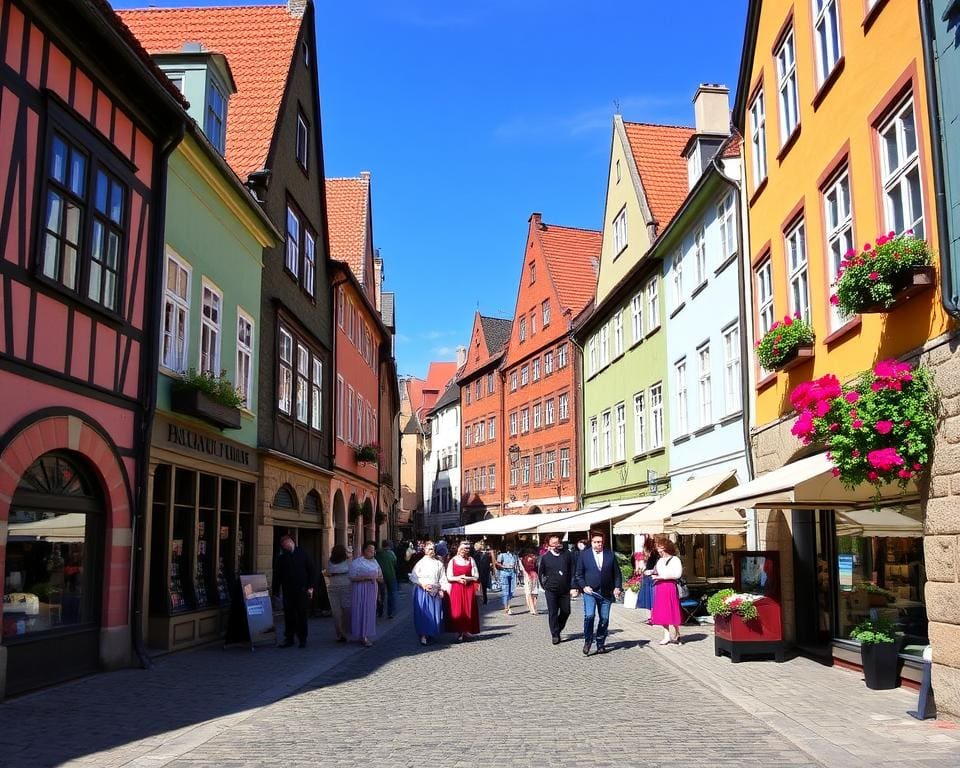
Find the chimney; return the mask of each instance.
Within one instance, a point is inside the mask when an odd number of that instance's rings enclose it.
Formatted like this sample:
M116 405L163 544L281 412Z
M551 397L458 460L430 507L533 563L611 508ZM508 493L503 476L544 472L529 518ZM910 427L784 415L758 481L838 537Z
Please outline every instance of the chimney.
M467 352L466 347L462 345L458 345L456 349L456 360L458 369L462 368L466 364L467 358Z
M539 212L535 212L531 214L527 222L530 223L537 228L542 228L542 214Z
M726 86L719 84L701 84L698 88L693 100L695 116L695 127L697 133L717 134L728 135L730 127L729 90Z
M287 0L288 13L295 18L303 18L308 0Z
M368 171L360 171L360 179L365 182L369 184L371 176L371 173Z
M381 298L383 279L383 261L380 255L379 249L375 249L375 256L373 261L374 271L375 305L378 312L381 312Z

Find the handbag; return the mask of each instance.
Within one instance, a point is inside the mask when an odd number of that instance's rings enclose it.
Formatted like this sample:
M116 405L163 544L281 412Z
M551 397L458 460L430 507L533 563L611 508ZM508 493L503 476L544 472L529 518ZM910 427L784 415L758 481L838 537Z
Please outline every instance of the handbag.
M678 595L679 599L687 599L690 595L689 588L685 579L682 575L677 581L677 585Z

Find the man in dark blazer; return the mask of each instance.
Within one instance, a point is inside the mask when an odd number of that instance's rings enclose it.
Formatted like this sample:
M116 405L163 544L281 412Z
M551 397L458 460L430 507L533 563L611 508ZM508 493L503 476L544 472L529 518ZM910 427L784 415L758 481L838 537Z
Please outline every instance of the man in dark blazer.
M604 539L602 534L595 533L591 535L591 548L581 550L574 579L574 587L581 591L584 611L584 639L583 654L589 656L595 633L596 639L597 653L606 653L605 648L611 605L621 594L622 576L613 552L604 548ZM594 634L594 620L598 613L599 619Z
M547 605L548 622L554 646L561 642L561 635L571 611L569 599L577 593L573 586L573 580L576 567L576 559L572 553L563 549L560 536L552 533L547 539L547 550L540 558L538 569L538 580L544 593Z
M294 643L294 634L298 638L300 648L305 647L307 636L307 616L317 577L315 565L310 555L296 544L288 534L280 538L281 552L277 560L276 579L282 590L285 640L279 647L291 647Z

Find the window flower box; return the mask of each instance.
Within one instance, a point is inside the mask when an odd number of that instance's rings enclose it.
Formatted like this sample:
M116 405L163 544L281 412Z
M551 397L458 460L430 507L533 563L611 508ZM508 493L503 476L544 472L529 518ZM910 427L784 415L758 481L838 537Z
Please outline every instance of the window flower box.
M791 370L811 360L814 356L814 345L812 344L803 344L796 347L780 364L775 370L786 372Z
M356 461L361 464L372 463L377 463L379 459L379 448L375 443L358 447L356 451Z
M808 361L814 355L814 334L811 326L797 314L793 316L786 316L780 321L774 322L771 327L755 345L758 361L763 369L769 371L787 371Z
M237 407L217 402L214 397L201 390L190 386L184 382L173 387L171 393L171 406L174 411L200 419L220 429L239 429L241 425L241 410Z
M924 241L915 237L909 232L900 236L891 232L877 237L874 246L867 242L861 250L850 249L841 261L830 302L847 316L859 313L881 313L888 312L913 296L933 287L935 278L931 252Z

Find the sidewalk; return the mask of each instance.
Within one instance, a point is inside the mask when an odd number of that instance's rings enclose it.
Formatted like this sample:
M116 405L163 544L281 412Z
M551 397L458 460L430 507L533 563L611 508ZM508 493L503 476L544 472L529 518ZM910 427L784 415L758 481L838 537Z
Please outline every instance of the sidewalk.
M166 655L156 659L152 670L128 669L94 675L0 702L0 721L4 724L0 766L75 766L160 768L254 715L261 707L289 696L314 679L359 654L369 652L355 643L335 643L331 618L310 619L307 648L261 646L252 651L239 645L225 649L218 644ZM378 620L377 644L388 643L395 628L401 626L410 610L410 589L406 587L398 597L397 613L392 620Z
M639 638L642 644L634 658L640 666L645 655L652 652L743 708L825 766L852 768L886 765L956 768L960 763L960 727L951 720L917 720L906 714L917 709L917 692L906 687L882 692L867 689L859 673L837 667L827 667L800 656L780 664L770 661L744 661L734 666L728 657L715 657L712 626L682 626L685 642L680 646L658 646L663 629L644 624L645 611L628 610L618 603L614 610L614 621L625 628L627 639Z

